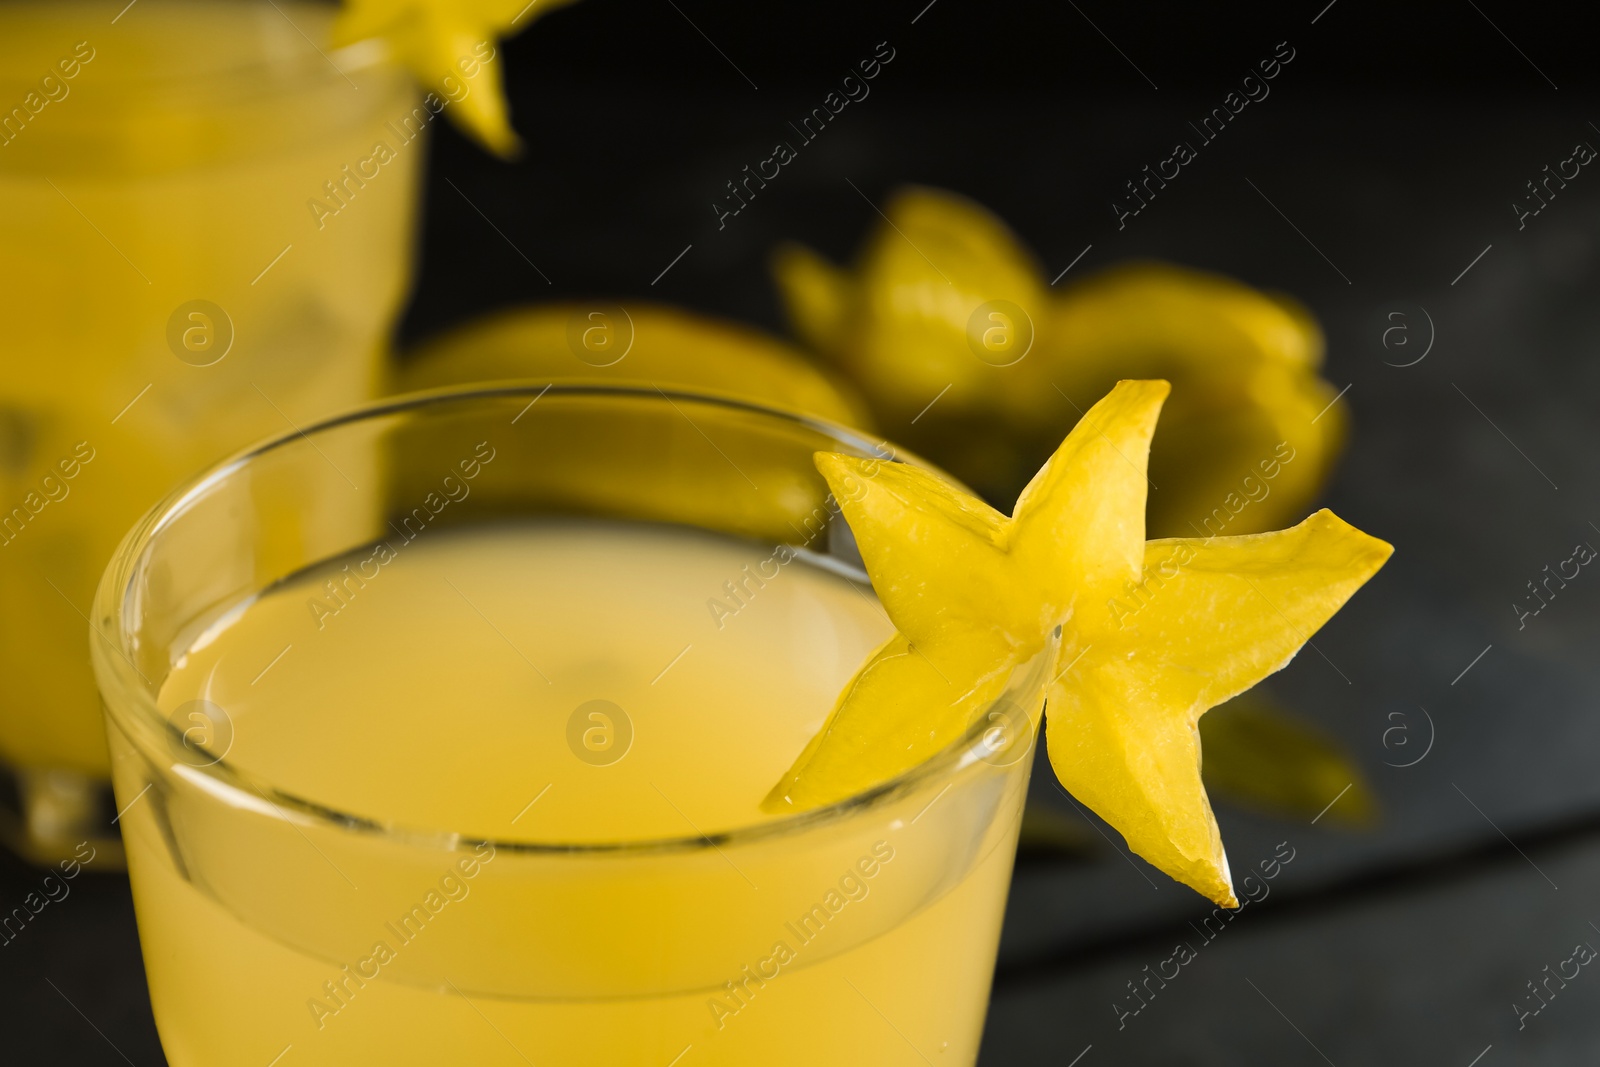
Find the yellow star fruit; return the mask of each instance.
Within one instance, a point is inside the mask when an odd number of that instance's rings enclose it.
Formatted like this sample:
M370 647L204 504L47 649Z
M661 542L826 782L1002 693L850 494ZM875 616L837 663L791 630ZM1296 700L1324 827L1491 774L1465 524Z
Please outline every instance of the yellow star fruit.
M895 437L994 499L1008 499L1088 405L1123 378L1166 378L1174 391L1152 453L1150 526L1159 535L1259 532L1300 515L1327 475L1344 435L1346 417L1336 389L1318 377L1324 341L1312 317L1296 303L1219 276L1160 264L1127 265L1082 278L1082 268L1054 289L1034 257L997 217L968 199L938 190L911 187L894 195L854 266L845 270L796 245L780 250L773 265L789 316L799 336L863 389L882 425L900 428ZM1269 485L1257 467L1281 445L1286 456Z
M521 146L510 124L499 62L486 62L483 47L526 26L543 14L573 0L423 0L347 0L333 29L333 43L340 47L368 38L386 38L397 60L410 68L420 81L441 91L448 104L446 110L459 127L504 158L513 155Z
M934 409L941 413L1024 409L1029 423L1047 418L1061 401L1019 388L1021 375L1033 372L1026 358L1014 367L998 368L975 358L967 333L974 312L987 301L1009 300L1037 320L1048 299L1038 265L1000 221L974 202L953 195L915 188L896 194L886 206L889 221L870 236L853 271L842 270L799 245L781 247L775 257L776 276L792 322L801 339L857 382L889 423L908 423L940 390L950 387Z
M1286 297L1264 294L1227 278L1164 264L1148 263L1115 267L1066 287L1049 306L1040 346L1056 360L1054 381L1078 403L1101 394L1122 378L1170 378L1175 390L1151 449L1152 525L1157 534L1243 534L1273 529L1301 513L1323 484L1346 437L1347 415L1337 389L1317 375L1324 349L1321 333L1308 311ZM1259 463L1275 455L1292 459L1277 464L1274 479L1263 479Z
M1112 826L1150 863L1226 907L1237 904L1217 826L1201 780L1197 723L1204 712L1286 665L1300 647L1386 560L1393 549L1322 510L1288 531L1238 536L1145 541L1146 467L1157 416L1170 388L1165 381L1123 381L1091 408L1021 494L1009 518L921 467L829 453L815 458L851 526L875 589L898 633L865 664L844 690L825 725L765 801L770 810L801 810L843 799L914 766L962 736L984 714L1014 668L1041 651L1058 625L1062 634L1046 703L1048 756L1062 784Z

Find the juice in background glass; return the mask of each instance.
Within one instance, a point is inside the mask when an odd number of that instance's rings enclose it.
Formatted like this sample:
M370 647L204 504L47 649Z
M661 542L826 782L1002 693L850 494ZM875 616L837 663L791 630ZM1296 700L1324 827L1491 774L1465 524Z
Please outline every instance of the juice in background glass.
M820 725L852 672L891 633L810 458L817 449L870 453L871 443L805 420L684 394L561 385L425 396L279 441L160 505L123 545L95 599L96 663L110 723L116 786L154 1009L168 1059L177 1067L298 1063L650 1065L975 1062L1028 769L1031 730L997 741L983 726L900 781L799 817L763 814L759 802ZM382 472L382 507L348 510L293 544L272 530L274 514L340 486L336 469L359 464ZM1038 710L1044 677L1032 664L1012 680L1006 707Z
M82 626L96 580L127 524L177 480L249 441L372 397L378 387L385 337L408 283L421 139L401 140L417 129L413 83L369 44L333 53L323 47L332 7L288 2L145 0L135 3L0 2L0 389L0 671L0 837L42 860L105 828L109 815L97 794L108 767ZM393 150L374 175L369 162L379 141ZM312 211L312 200L342 205L335 215Z

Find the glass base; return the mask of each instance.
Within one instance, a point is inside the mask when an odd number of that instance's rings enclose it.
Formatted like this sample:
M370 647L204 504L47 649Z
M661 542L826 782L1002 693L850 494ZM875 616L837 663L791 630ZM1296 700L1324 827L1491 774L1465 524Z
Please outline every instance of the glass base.
M16 768L0 760L0 843L29 863L47 867L72 858L81 844L86 842L94 847L97 869L125 868L123 847L116 823L117 811L109 780L61 769Z

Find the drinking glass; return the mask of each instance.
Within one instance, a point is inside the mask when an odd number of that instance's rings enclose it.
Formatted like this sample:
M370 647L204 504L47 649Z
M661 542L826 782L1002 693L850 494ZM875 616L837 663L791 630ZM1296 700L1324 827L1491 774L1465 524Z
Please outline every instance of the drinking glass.
M333 7L285 0L52 0L48 2L0 1L0 363L0 675L0 840L42 863L70 855L79 841L101 835L102 864L118 855L102 722L82 635L84 612L120 533L177 480L257 439L379 395L382 353L409 279L422 127L428 122L411 80L371 42L336 51L326 47ZM391 149L381 166L372 163L379 142Z
M151 510L123 540L94 598L91 643L111 741L115 786L156 1023L174 1067L282 1064L561 1064L565 1067L973 1063L976 1059L1050 653L1016 670L1005 693L950 747L890 780L823 808L722 824L695 818L689 802L633 769L665 749L693 762L695 709L722 707L741 741L694 772L707 796L740 776L741 745L770 760L777 704L812 673L828 675L827 689L748 805L797 754L862 656L826 663L836 619L852 611L889 634L845 523L812 461L817 450L920 463L848 429L727 399L645 388L562 383L417 393L286 434L206 472ZM436 595L399 595L436 548L491 542L497 531L581 530L583 540L621 537L643 555L688 536L787 564L745 594L782 636L726 653L715 646L754 618L702 619L691 644L652 681L637 680L628 759L599 768L618 722L589 713L580 740L557 699L567 662L620 685L635 653L656 630L646 592L621 573L558 575L527 601L490 602L514 565L475 584L465 572L442 575ZM248 716L231 712L228 698L172 706L171 684L273 602L333 575L309 613L289 597L278 660L275 634L235 690L253 702ZM440 668L424 710L378 692L392 674L416 674L427 651L400 647L413 628L452 641L440 611L483 642ZM483 674L526 659L528 717L551 722L508 747L489 725ZM282 695L300 671L299 700L330 687L270 773L244 751L280 717L310 714ZM380 656L332 658L327 675L305 680L319 640L378 627L397 641ZM493 833L437 815L469 791L499 797L509 821ZM540 760L596 782L584 803L557 807L568 778L540 793ZM630 782L653 806L617 801L605 833L576 829ZM527 618L568 636L566 661L520 634ZM647 714L643 701L677 683L675 718ZM380 559L373 545L393 545L398 555L374 569L333 569L340 560ZM388 789L389 809L350 789L355 776ZM358 490L340 472L371 471Z

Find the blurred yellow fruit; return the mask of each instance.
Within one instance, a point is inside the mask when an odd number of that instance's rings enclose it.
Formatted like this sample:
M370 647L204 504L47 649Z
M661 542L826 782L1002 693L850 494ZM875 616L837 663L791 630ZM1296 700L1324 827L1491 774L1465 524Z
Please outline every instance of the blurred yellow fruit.
M756 330L654 304L562 303L530 306L497 313L429 341L411 354L397 375L400 392L486 381L593 381L695 391L741 399L858 428L871 425L863 404L848 387L833 381L793 348Z
M1200 734L1206 756L1202 775L1208 793L1240 806L1267 813L1288 814L1346 827L1369 827L1378 820L1378 802L1363 772L1336 743L1274 702L1260 687L1243 694L1207 714L1200 722Z
M1111 825L1150 863L1226 907L1237 904L1219 833L1201 780L1198 723L1203 713L1285 666L1302 645L1385 561L1393 549L1322 510L1285 532L1145 541L1146 467L1158 413L1169 389L1163 381L1123 381L1089 411L1026 487L1009 518L924 468L822 452L816 461L850 523L875 590L899 632L859 670L821 730L766 799L770 809L805 809L842 799L909 769L960 738L989 706L1013 669L1041 651L1058 626L1061 634L1046 707L1048 755L1062 785Z
M1036 318L1047 302L1038 266L1001 222L976 203L952 195L914 188L897 194L888 205L889 222L872 232L853 272L838 269L807 249L792 245L779 249L775 262L779 285L799 337L862 387L887 424L908 423L939 391L949 388L936 407L944 414L1028 410L1033 424L1046 420L1055 405L1018 389L1018 365L1001 369L993 363L1010 360L1022 338L1007 338L1012 348L986 362L976 357L967 331L976 311L987 302L1009 302ZM980 348L983 332L1005 325L979 315Z
M719 529L773 544L805 544L827 525L827 487L820 477L795 468L794 451L810 431L752 418L745 412L680 396L665 410L654 404L640 408L635 434L575 432L571 420L543 421L535 390L532 401L496 443L506 462L528 472L519 492L536 490L544 501L561 501L576 513L693 524L715 520ZM787 346L758 332L660 305L545 304L507 311L467 325L426 344L401 366L395 382L400 392L481 383L599 383L662 391L712 395L859 427L866 421L861 403ZM396 447L418 457L445 454L460 445L411 428ZM655 475L627 488L605 474L620 464L649 467ZM398 500L411 500L427 487L394 486ZM614 426L615 420L602 420L605 398L596 398L597 425ZM496 489L480 485L475 491L492 499ZM569 399L568 411L586 401Z
M1018 862L1026 859L1079 860L1090 857L1101 842L1082 815L1069 816L1046 805L1031 803L1025 807L1018 834Z
M1123 378L1166 378L1174 388L1151 458L1150 529L1156 535L1247 533L1276 528L1304 510L1322 484L1342 441L1347 416L1334 388L1317 376L1324 344L1310 313L1288 298L1265 294L1223 277L1161 264L1121 266L1053 290L1045 284L1039 265L1000 220L970 200L942 191L912 187L895 194L853 269L840 269L797 245L779 250L774 269L791 319L800 337L864 390L884 430L994 499L1010 499L1088 404Z

